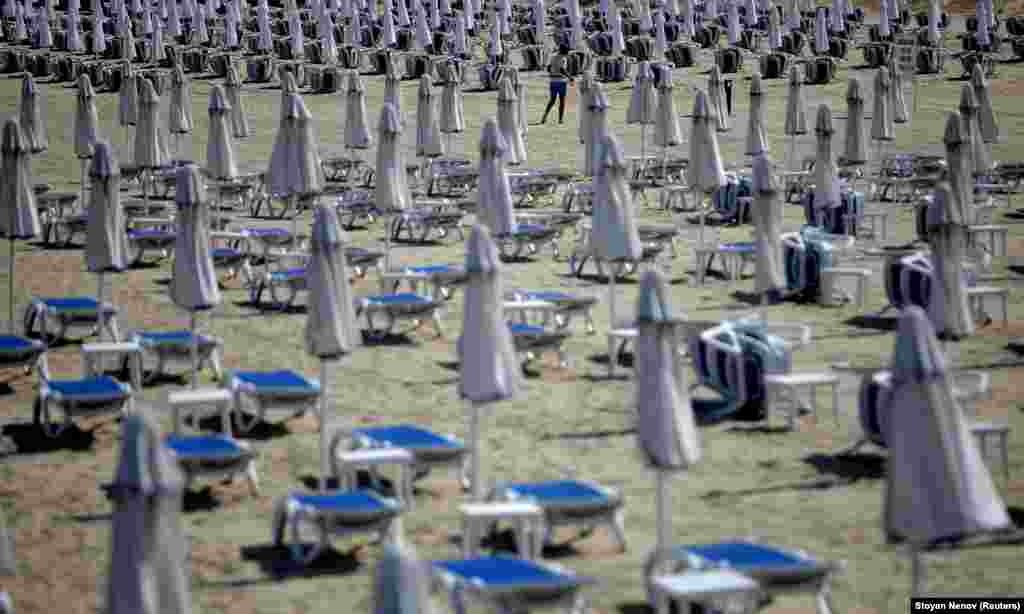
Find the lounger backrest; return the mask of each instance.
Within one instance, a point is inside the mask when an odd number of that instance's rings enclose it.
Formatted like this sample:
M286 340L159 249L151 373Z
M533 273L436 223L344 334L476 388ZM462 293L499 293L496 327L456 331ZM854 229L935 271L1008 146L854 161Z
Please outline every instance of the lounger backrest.
M882 447L886 446L884 435L887 418L884 414L885 411L891 411L888 401L892 391L891 380L891 372L884 370L864 376L861 382L858 398L859 421L865 437L874 444Z
M915 253L892 261L885 266L884 275L887 296L890 304L898 308L915 305L927 310L930 297L932 278L934 274L930 259L920 253Z
M752 355L744 352L739 334L729 326L724 325L708 330L691 340L691 353L694 359L694 366L697 376L697 383L708 387L740 406L753 397L750 392L758 386L757 365Z

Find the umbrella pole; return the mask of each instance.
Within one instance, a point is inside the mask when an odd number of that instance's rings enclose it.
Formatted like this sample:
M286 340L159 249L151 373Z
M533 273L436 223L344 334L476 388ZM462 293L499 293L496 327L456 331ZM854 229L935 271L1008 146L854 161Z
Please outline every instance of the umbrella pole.
M80 175L81 197L81 201L83 208L87 208L86 198L87 196L87 188L88 158L84 157L80 157L80 167L81 171Z
M640 159L641 177L647 161L646 158L646 135L647 123L641 123L641 161Z
M327 361L321 357L320 362L320 373L319 426L320 466L319 489L322 494L327 492L327 475L329 463L328 452L328 431L326 427L328 404L328 376Z
M470 404L469 429L469 437L472 447L470 462L470 484L472 501L478 502L483 500L482 454L482 446L480 430L480 403L473 401Z
M922 555L918 544L915 543L910 546L909 553L911 560L911 570L912 580L910 597L920 597L924 588L926 571Z
M15 242L13 237L9 237L9 277L8 281L9 289L9 334L15 335L15 310L14 287L15 259Z
M609 301L610 329L615 329L617 317L616 310L616 274L615 263L609 261ZM609 356L610 360L614 360L615 356Z
M657 539L656 550L667 548L671 538L671 529L670 525L671 515L671 499L668 487L669 477L668 472L661 470L656 470L656 521Z
M297 238L297 229L299 210L298 194L294 194L289 197L289 208L294 210L292 218L291 231L293 245Z
M99 272L98 275L97 301L98 307L98 334L100 343L104 340L104 332L106 327L104 320L104 307L103 307L105 299L105 277L103 272Z
M196 310L190 311L190 341L191 377L191 388L194 390L198 388L199 346L197 327L197 319Z
M384 270L387 272L391 270L390 263L391 233L393 222L392 214L384 216L385 228L385 245Z

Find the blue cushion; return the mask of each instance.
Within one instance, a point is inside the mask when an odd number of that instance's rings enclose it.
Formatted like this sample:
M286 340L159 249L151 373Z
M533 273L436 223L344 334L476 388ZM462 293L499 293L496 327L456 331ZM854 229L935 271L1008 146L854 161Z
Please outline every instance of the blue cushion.
M244 255L238 250L230 248L215 248L211 250L211 257L215 259L230 259L239 258Z
M432 300L413 293L398 293L394 294L390 294L365 297L365 301L369 304L374 305L424 305L433 304Z
M570 480L558 480L541 482L512 484L507 487L507 491L516 495L520 498L530 499L542 507L550 506L606 505L612 501L605 492L581 482Z
M406 270L412 273L423 274L430 274L441 273L456 272L456 268L451 265L429 265L425 266L408 267Z
M357 437L362 437L377 444L386 445L409 450L436 448L462 449L462 445L447 438L438 435L428 430L411 425L398 425L385 427L374 427L355 430L353 434Z
M130 396L128 390L110 376L99 376L74 380L51 380L47 382L48 387L62 400L69 400L79 402L112 402L126 399Z
M244 233L249 236L262 238L267 237L287 237L291 234L288 229L280 228L250 228L245 229Z
M42 302L51 312L58 313L85 312L92 313L96 313L98 309L98 303L94 298L88 297L69 297L67 298L42 298L37 300Z
M722 244L718 247L718 251L732 253L753 253L755 250L755 245L751 242L734 242L730 243L726 243Z
M26 338L12 335L0 335L0 358L9 359L17 357L40 353L45 349L42 344Z
M515 225L513 233L515 235L542 235L552 231L548 227L538 224L519 223Z
M771 569L804 569L818 566L812 561L775 547L747 542L737 541L735 542L723 542L709 545L687 546L686 549L695 567L704 567L727 566L741 573Z
M298 267L289 269L271 272L270 276L273 281L287 281L297 279L304 279L306 276L306 267Z
M506 588L521 587L525 588L542 587L569 587L579 585L577 577L556 572L531 561L513 558L491 557L482 557L473 559L433 561L432 565L437 568L467 581L481 583L487 587Z
M221 436L182 436L170 435L165 441L165 445L173 451L179 460L229 460L237 458L246 454L246 450L235 441L227 437Z
M181 331L176 331L156 332L144 331L137 333L140 342L144 345L154 345L158 346L165 345L182 346L191 344L192 340L192 332L185 330ZM209 343L210 339L202 334L198 336L200 345L205 343Z
M513 335L530 335L539 336L546 335L547 331L541 326L527 324L518 322L508 324Z
M291 370L280 370L276 371L237 371L232 375L236 381L255 388L257 393L268 394L278 393L301 394L315 396L319 394L320 387L303 376Z
M557 303L576 300L576 297L562 292L554 291L537 291L524 293L526 300L548 301L547 302Z
M289 500L296 504L314 509L318 513L330 516L332 520L343 523L347 522L358 523L375 522L395 515L400 510L397 506L383 500L372 493L367 491L352 491L323 494L307 494L293 493L289 495Z

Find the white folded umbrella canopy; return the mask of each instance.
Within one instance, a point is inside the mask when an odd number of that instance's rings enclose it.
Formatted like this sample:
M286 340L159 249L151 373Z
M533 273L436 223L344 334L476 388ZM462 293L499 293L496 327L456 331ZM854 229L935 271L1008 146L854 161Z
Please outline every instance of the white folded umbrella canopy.
M250 128L242 94L242 84L235 66L229 61L224 82L224 86L227 103L230 107L229 116L233 138L247 138L250 134Z
M750 94L750 105L748 113L748 124L745 153L751 155L768 152L769 148L765 126L764 111L765 95L760 74L755 72L751 77Z
M657 473L656 506L657 548L668 548L672 542L671 527L671 508L667 480L669 474L682 472L701 459L701 445L690 401L685 370L678 358L680 320L674 313L668 302L668 289L663 275L656 271L646 271L641 279L636 314L638 333L636 348L636 369L637 437L640 450L646 465Z
M752 190L754 199L751 212L755 229L754 235L757 257L755 264L755 291L765 300L771 302L778 299L786 288L781 237L782 215L782 189L776 182L772 169L771 161L766 151L753 155L752 166Z
M15 334L15 303L14 298L15 276L15 263L14 242L18 239L30 239L40 234L41 228L39 222L31 171L29 162L30 150L22 134L21 128L16 120L10 118L4 122L2 137L0 144L0 181L0 234L8 239L9 249L8 259L9 307L9 334Z
M845 129L844 152L842 158L844 164L865 164L868 160L868 150L865 129L865 103L861 90L859 81L855 78L850 78L846 94L847 110L847 120Z
M330 470L330 448L328 440L329 375L327 361L335 361L352 352L361 342L361 335L356 323L354 298L351 292L345 254L348 238L341 226L334 208L321 206L316 209L312 226L311 257L306 270L308 290L308 311L304 332L306 352L320 359L320 408L319 412L320 458L319 488L322 493L327 491L327 477Z
M367 150L373 145L373 137L369 127L366 114L365 93L365 85L358 71L353 70L349 74L346 93L344 143L346 148L352 150Z
M42 104L41 96L33 77L29 73L25 73L22 82L21 96L19 110L20 126L31 153L38 154L47 150L49 144L46 127L45 105Z
M967 169L968 169L968 180L973 182L973 177L986 174L991 171L993 165L989 146L984 140L979 120L979 107L974 97L973 88L968 84L963 84L961 91L959 110L963 120L963 131L965 143L967 143L969 154Z
M953 392L953 380L930 323L920 307L912 306L904 310L899 322L891 364L893 388L881 410L885 415L885 439L889 449L886 486L883 502L883 529L889 537L902 537L910 543L913 561L912 596L920 596L923 588L923 566L919 554L920 549L939 540L964 537L1012 528L1012 522L973 437L963 411Z
M518 99L512 81L507 77L503 77L499 84L497 102L497 115L498 123L508 145L506 161L512 165L524 164L527 159L527 152L520 125Z
M657 104L654 85L654 75L648 62L639 62L637 66L635 80L627 110L626 119L626 124L639 124L641 128L641 157L646 163L646 138L647 126L655 124Z
M459 366L459 396L470 402L469 415L469 441L471 453L470 480L473 501L482 501L485 491L481 465L483 453L480 433L481 405L513 398L518 395L522 385L521 366L515 351L509 327L504 316L503 303L504 293L501 275L502 269L498 250L488 230L480 225L475 225L468 241L465 265L468 277L465 292L462 332L457 343Z
M482 127L479 148L480 158L479 167L477 216L479 223L488 228L493 236L501 237L510 235L515 232L516 224L509 181L504 167L509 147L496 119L488 118Z
M111 527L111 551L106 603L109 614L189 614L191 610L187 559L188 545L179 518L184 494L184 479L171 452L166 446L153 418L143 413L134 413L123 417L122 440L117 470L110 490L114 505Z
M984 141L989 144L1001 142L999 125L992 107L989 85L984 75L984 70L979 62L972 68L971 83L976 101L979 106L979 122Z
M724 82L719 68L716 63L709 71L707 96L713 114L715 119L717 132L727 132L731 130L731 125L725 91Z
M417 99L416 128L416 155L425 159L439 157L444 155L444 147L440 134L440 123L435 108L435 98L433 90L433 81L429 74L424 74L420 76Z
M814 179L813 208L816 213L827 209L839 207L841 203L840 187L837 170L833 154L832 140L835 133L830 108L824 104L819 106L816 117L815 129L816 139L816 155L814 167Z

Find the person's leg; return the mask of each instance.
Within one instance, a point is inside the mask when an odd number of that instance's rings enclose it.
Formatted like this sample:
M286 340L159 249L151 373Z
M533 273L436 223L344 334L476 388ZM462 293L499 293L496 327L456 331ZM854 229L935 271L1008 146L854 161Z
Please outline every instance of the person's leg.
M557 93L556 83L551 83L549 86L549 100L540 122L542 124L546 123L547 118L556 101Z
M566 99L568 84L564 82L558 84L558 90L553 92L557 94L559 102L559 124L564 123L564 118Z

